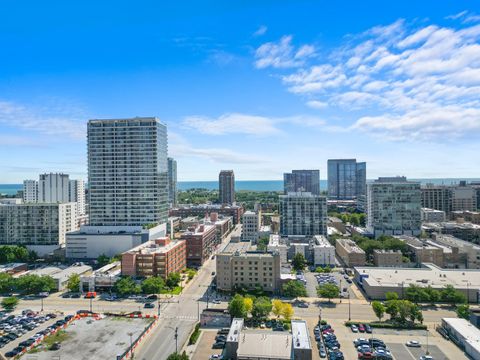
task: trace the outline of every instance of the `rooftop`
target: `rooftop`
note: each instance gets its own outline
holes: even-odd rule
[[[359,254],[365,253],[353,240],[344,238],[342,239],[337,239],[337,243],[338,243],[348,251],[348,252],[353,253],[361,253]]]
[[[184,242],[184,240],[180,240],[170,241],[165,237],[166,243],[165,245],[159,244],[154,241],[148,241],[140,245],[125,252],[129,254],[152,254],[156,253],[157,254],[166,253],[174,248]],[[157,239],[160,240],[162,239]]]
[[[291,327],[293,339],[293,345],[294,349],[311,349],[310,339],[308,334],[308,330],[307,326],[306,321],[302,320],[291,320]]]
[[[320,247],[333,247],[333,246],[327,239],[324,235],[316,235],[314,236],[315,242],[315,246]]]
[[[237,353],[238,358],[270,359],[282,360],[284,359],[288,360],[291,359],[292,349],[292,336],[290,333],[267,331],[255,331],[243,331],[240,336]]]
[[[479,352],[480,352],[480,330],[468,321],[464,319],[460,318],[443,318],[442,320],[452,328],[453,328],[465,338],[469,344]]]
[[[231,323],[229,332],[227,338],[227,342],[238,342],[240,333],[243,327],[244,322],[244,318],[234,318]]]
[[[250,250],[251,246],[250,242],[239,242],[233,243],[235,242],[230,242],[221,253],[233,253],[238,251],[239,252],[243,253],[249,250]]]

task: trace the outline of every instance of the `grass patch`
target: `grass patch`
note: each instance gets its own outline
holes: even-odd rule
[[[352,325],[367,324],[374,328],[398,329],[409,330],[426,330],[427,326],[422,324],[414,323],[409,323],[403,324],[388,322],[364,322],[348,321],[344,323],[348,327]]]
[[[163,289],[161,292],[161,294],[166,294],[177,295],[181,294],[181,293],[183,289],[181,286],[177,286],[172,289]]]
[[[63,330],[61,330],[56,333],[48,336],[44,338],[44,340],[37,346],[28,351],[29,354],[37,353],[41,351],[45,351],[49,349],[54,343],[60,343],[68,339],[73,335]]]
[[[192,345],[196,343],[199,337],[201,332],[200,328],[200,324],[198,322],[195,326],[195,330],[194,331],[191,335],[189,339],[189,345]]]

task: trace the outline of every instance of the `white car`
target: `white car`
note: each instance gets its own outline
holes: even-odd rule
[[[424,355],[420,357],[419,360],[434,360],[434,358],[432,356],[428,355]]]
[[[211,360],[219,360],[223,359],[223,356],[220,354],[214,354],[216,355],[212,355],[208,358]]]
[[[421,345],[419,341],[414,340],[410,340],[406,342],[406,346],[411,347],[421,347]]]

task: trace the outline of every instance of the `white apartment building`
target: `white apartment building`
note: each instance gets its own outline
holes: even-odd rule
[[[279,200],[280,224],[280,234],[285,236],[292,235],[327,235],[327,197],[314,195],[308,192],[293,192],[286,195],[280,195]]]
[[[85,184],[83,180],[69,180],[69,202],[76,202],[77,214],[82,215],[86,214],[86,205],[85,188]]]
[[[38,181],[34,180],[24,180],[23,185],[23,202],[26,203],[37,203],[38,201]]]
[[[314,266],[336,266],[335,255],[335,247],[329,242],[325,236],[321,235],[314,236],[313,254],[314,252]]]
[[[252,244],[256,244],[258,239],[258,233],[260,228],[260,224],[261,218],[258,214],[252,211],[246,211],[242,216],[242,230],[241,241],[248,241],[252,243]]]
[[[61,173],[48,173],[39,175],[38,190],[38,203],[66,203],[70,201],[69,194],[69,175]]]
[[[424,222],[442,222],[446,220],[446,214],[444,211],[427,208],[421,208],[421,221]]]
[[[376,237],[383,235],[419,235],[421,231],[421,196],[420,183],[408,181],[405,177],[392,177],[388,178],[380,178],[367,185],[367,230]]]
[[[267,250],[270,252],[277,252],[280,256],[281,265],[282,264],[287,264],[288,262],[288,247],[285,243],[281,241],[281,239],[280,235],[275,234],[271,234],[269,240],[269,242],[267,246]]]
[[[66,233],[77,229],[76,214],[75,203],[50,204],[30,203],[25,204],[0,204],[0,244],[7,245],[24,245],[42,255],[50,252],[57,248],[65,242]]]

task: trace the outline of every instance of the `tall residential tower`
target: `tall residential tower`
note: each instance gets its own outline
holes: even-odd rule
[[[320,174],[319,170],[292,170],[292,173],[284,173],[284,194],[288,194],[290,192],[309,192],[315,195],[320,195]]]
[[[168,193],[169,203],[170,207],[175,207],[177,203],[177,161],[172,158],[168,158]]]
[[[341,200],[351,200],[359,198],[361,196],[365,196],[366,192],[366,162],[357,162],[356,159],[332,159],[328,161],[328,196],[330,199]]]
[[[222,170],[219,175],[219,200],[221,204],[233,204],[235,201],[235,179],[233,170]]]

